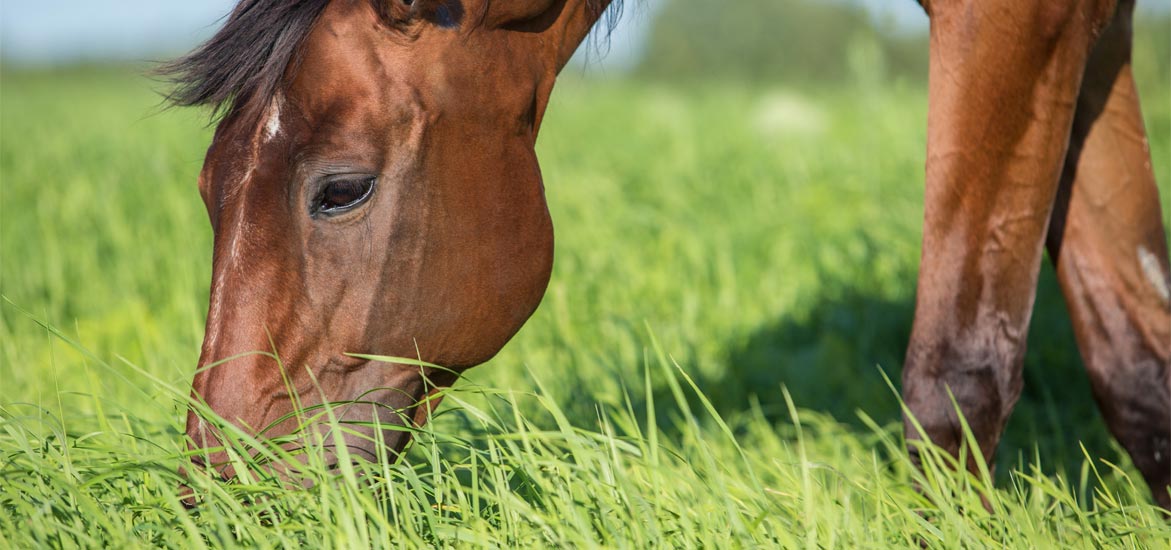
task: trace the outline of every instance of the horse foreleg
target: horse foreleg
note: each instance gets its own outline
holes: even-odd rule
[[[908,418],[905,427],[912,458],[919,459],[917,440],[927,438],[954,455],[964,440],[951,395],[969,425],[986,462],[990,465],[1004,425],[1021,391],[1021,370],[1044,240],[1069,138],[1071,123],[1086,62],[1098,32],[1114,13],[1113,1],[932,0],[926,4],[930,17],[930,78],[924,236],[914,325],[903,374],[903,400],[924,431],[920,432]]]
[[[1171,278],[1168,274],[1168,254],[1160,204],[1130,65],[1132,2],[1123,2],[1093,51],[1084,77],[1073,124],[1073,132],[1046,245],[1058,274],[1097,401],[1110,428],[1149,483],[1159,504],[1171,508],[1171,343]]]

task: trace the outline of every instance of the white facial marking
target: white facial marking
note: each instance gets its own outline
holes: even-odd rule
[[[270,105],[267,114],[267,119],[264,126],[265,141],[270,140],[278,134],[281,130],[280,111],[281,95],[275,95]]]
[[[208,326],[213,328],[207,331],[205,347],[210,350],[214,350],[218,339],[219,332],[218,327],[221,314],[221,305],[222,299],[218,298],[222,293],[223,277],[214,278],[211,294],[210,310],[208,316]]]
[[[1171,283],[1168,276],[1163,273],[1157,257],[1151,252],[1144,247],[1140,245],[1137,250],[1137,254],[1140,266],[1144,274],[1165,303],[1171,300]]]
[[[246,223],[241,223],[231,237],[229,249],[229,257],[230,265],[233,269],[238,265],[239,261],[240,242],[246,227]]]
[[[241,263],[240,259],[242,246],[241,241],[248,239],[253,228],[249,222],[246,211],[247,203],[241,200],[238,211],[235,215],[235,227],[231,234],[228,250],[227,264],[213,279],[208,317],[208,330],[205,337],[207,349],[215,349],[219,335],[225,325],[220,320],[222,312],[224,285],[229,275],[236,271]],[[260,143],[270,140],[281,131],[280,114],[281,95],[277,93],[267,108],[263,125],[253,132],[251,157],[241,178],[226,190],[230,199],[240,191],[252,177],[259,163]]]

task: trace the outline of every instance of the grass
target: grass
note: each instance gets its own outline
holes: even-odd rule
[[[149,82],[119,71],[73,71],[0,74],[0,513],[0,547],[381,547],[385,546],[704,547],[1158,547],[1171,538],[1171,527],[1121,449],[1109,438],[1094,408],[1051,269],[1045,267],[1030,336],[1025,393],[1008,428],[994,474],[956,475],[945,457],[931,455],[922,475],[906,462],[899,426],[899,403],[886,378],[896,381],[911,320],[920,231],[926,98],[922,88],[901,85],[825,90],[713,87],[685,91],[643,82],[566,80],[556,94],[538,145],[557,234],[555,272],[541,309],[496,359],[468,373],[401,461],[329,472],[313,452],[298,477],[316,482],[308,490],[273,479],[255,459],[241,459],[250,479],[229,485],[194,476],[204,504],[187,511],[178,496],[184,402],[202,335],[210,272],[211,234],[194,182],[210,132],[195,111],[156,112]],[[1171,103],[1166,85],[1143,90],[1154,161],[1164,198],[1171,195]],[[241,456],[266,446],[237,433],[233,447]]]

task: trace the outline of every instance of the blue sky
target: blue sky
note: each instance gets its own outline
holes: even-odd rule
[[[0,4],[0,49],[5,59],[23,62],[58,62],[85,59],[153,59],[156,55],[183,51],[213,33],[216,22],[235,3],[231,0],[207,0],[185,1],[163,0],[2,0]]]
[[[150,60],[163,58],[185,51],[214,32],[218,20],[231,9],[235,0],[92,0],[2,0],[0,4],[0,54],[6,61],[24,64],[65,63],[87,60]],[[599,62],[595,53],[591,60],[591,70],[620,70],[638,57],[642,39],[656,10],[668,0],[644,0],[640,2],[627,1],[624,17],[612,38],[609,53]],[[920,28],[926,24],[926,18],[913,0],[847,0],[859,2],[875,13],[889,18],[903,28]]]

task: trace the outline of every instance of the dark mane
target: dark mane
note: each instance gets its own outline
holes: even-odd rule
[[[301,45],[329,0],[241,0],[231,12],[222,28],[209,40],[190,53],[160,67],[156,73],[171,81],[175,86],[166,96],[166,101],[176,106],[209,106],[214,117],[236,112],[255,98],[270,98],[279,88],[287,67],[294,59]]]
[[[212,38],[190,53],[158,68],[155,72],[175,85],[165,97],[167,103],[178,106],[206,106],[211,108],[213,119],[226,115],[231,115],[253,104],[254,98],[271,98],[280,87],[288,66],[295,61],[301,45],[330,0],[240,0],[223,25]],[[616,23],[622,4],[621,0],[613,0],[607,14],[597,13],[607,36]],[[602,0],[587,0],[590,9],[603,11],[608,3]],[[386,0],[371,0],[375,5]]]

